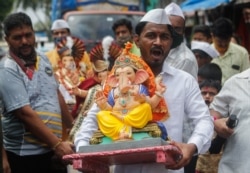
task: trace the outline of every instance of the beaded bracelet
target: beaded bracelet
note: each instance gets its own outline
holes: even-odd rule
[[[53,147],[52,149],[55,150],[62,142],[61,138]]]

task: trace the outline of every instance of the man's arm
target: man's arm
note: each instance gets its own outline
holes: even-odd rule
[[[222,116],[219,112],[212,109],[210,109],[210,113],[213,117],[215,121],[216,120],[222,118]]]
[[[7,156],[7,155],[4,148],[2,146],[2,160],[3,164],[2,162],[2,168],[0,168],[1,171],[3,168],[3,173],[11,173],[11,171]]]
[[[212,117],[210,115],[209,110],[202,97],[200,91],[197,81],[196,82],[193,78],[191,83],[190,79],[190,84],[186,86],[186,92],[187,90],[185,105],[186,110],[185,111],[188,117],[188,120],[193,127],[192,135],[189,138],[187,143],[192,143],[196,145],[197,147],[198,153],[204,153],[209,149],[211,140],[212,139],[214,126]]]
[[[210,113],[214,118],[214,129],[218,135],[222,137],[227,138],[233,134],[234,130],[230,128],[226,125],[226,120],[227,122],[228,118],[223,118],[223,116],[217,111],[211,109],[210,112]]]
[[[61,157],[66,154],[71,154],[73,153],[72,146],[73,145],[68,142],[61,142],[61,138],[60,140],[56,135],[53,134],[49,128],[47,128],[47,127],[39,117],[35,111],[28,105],[27,105],[13,111],[14,115],[22,121],[27,129],[34,135],[49,146],[52,149],[54,149],[56,154],[60,157]]]
[[[96,117],[96,115],[100,110],[96,104],[94,103],[92,107],[91,107],[83,121],[79,130],[76,134],[75,137],[74,143],[76,147],[76,151],[79,151],[79,149],[82,145],[83,146],[89,145],[89,141],[96,130],[98,130],[98,125]]]

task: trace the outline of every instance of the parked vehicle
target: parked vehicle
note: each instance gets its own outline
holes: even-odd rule
[[[145,13],[145,12],[146,4],[144,0],[104,0],[69,0],[65,1],[51,0],[52,10],[52,22],[59,18],[64,18],[68,22],[71,29],[71,35],[81,38],[85,42],[87,50],[90,50],[96,43],[100,42],[103,38],[108,35],[113,36],[112,26],[115,21],[121,18],[125,18],[130,20],[134,26],[140,19]]]
[[[65,14],[64,18],[68,23],[71,28],[71,34],[81,39],[85,42],[88,51],[89,50],[95,45],[95,44],[100,42],[104,37],[109,35],[110,36],[114,37],[113,31],[112,30],[112,26],[115,21],[119,19],[124,18],[128,19],[132,22],[133,28],[136,25],[145,13],[146,12],[132,11],[72,11]]]

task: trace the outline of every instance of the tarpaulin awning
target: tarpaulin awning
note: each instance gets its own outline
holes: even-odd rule
[[[239,4],[250,3],[250,0],[239,0],[235,1],[235,4]]]
[[[201,10],[207,10],[215,8],[223,4],[227,4],[232,0],[188,0],[184,1],[181,5],[180,3],[180,6],[183,12],[191,12]]]

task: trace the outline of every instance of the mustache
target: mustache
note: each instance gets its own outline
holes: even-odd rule
[[[205,102],[208,106],[210,103],[210,101],[206,100],[205,99]]]
[[[20,48],[33,47],[33,45],[29,44],[25,43],[27,44],[23,44],[18,48]]]
[[[37,56],[35,49],[33,46],[29,46],[25,45],[27,46],[21,46],[20,49],[30,47],[32,51],[31,52],[29,55],[24,55],[20,52],[17,53],[17,55],[19,58],[24,60],[26,65],[28,66],[31,65],[35,64],[36,60],[36,56]]]
[[[150,52],[158,52],[162,54],[164,53],[164,51],[162,47],[160,46],[153,46],[150,50]]]

